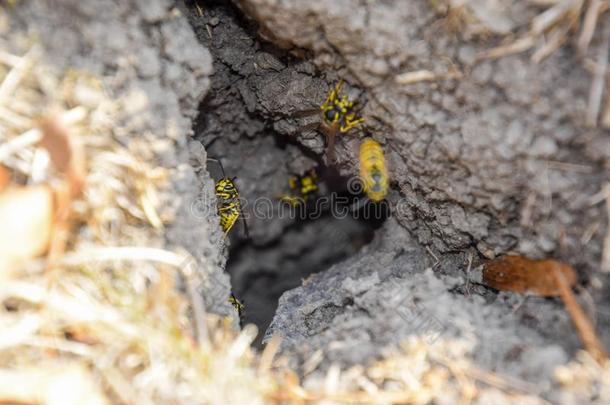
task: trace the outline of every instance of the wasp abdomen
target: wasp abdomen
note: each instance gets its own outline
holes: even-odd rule
[[[364,191],[371,200],[377,202],[383,200],[387,194],[389,186],[389,179],[384,156],[383,150],[380,144],[371,138],[367,138],[361,143],[359,156],[360,164],[360,176],[362,180]]]

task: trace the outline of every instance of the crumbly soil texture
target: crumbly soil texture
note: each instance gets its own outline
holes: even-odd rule
[[[500,38],[465,38],[453,30],[427,1],[348,2],[243,0],[186,2],[186,12],[199,40],[212,53],[214,70],[209,90],[194,124],[194,137],[235,181],[243,201],[249,237],[239,221],[230,232],[225,249],[234,293],[246,303],[245,321],[257,324],[266,338],[278,333],[284,337],[282,347],[305,372],[311,372],[306,361],[317,351],[323,351],[323,360],[313,368],[322,372],[333,362],[346,366],[373,360],[387,348],[414,334],[471,339],[478,364],[538,383],[541,392],[548,392],[553,367],[566,361],[581,345],[560,300],[500,293],[471,281],[471,273],[485,260],[511,251],[535,258],[551,257],[571,263],[579,273],[580,296],[606,345],[610,344],[607,276],[598,272],[606,221],[604,205],[590,203],[610,176],[605,164],[610,156],[607,130],[585,128],[583,121],[589,77],[568,45],[540,64],[533,64],[527,55],[510,56],[494,61],[478,61],[475,55],[499,43]],[[316,170],[322,195],[345,193],[358,168],[358,144],[367,135],[382,143],[391,174],[390,211],[372,219],[333,216],[328,211],[313,219],[296,220],[276,213],[278,197],[288,192],[288,177]],[[306,112],[317,108],[340,78],[346,81],[345,91],[360,102],[366,122],[361,130],[338,137],[336,150],[337,164],[329,165],[324,154],[326,138],[314,128],[317,117]],[[462,78],[404,85],[395,83],[397,74],[423,69],[441,73],[458,69]],[[505,17],[515,27],[523,26],[535,11],[516,4]],[[214,179],[224,176],[219,164],[207,162]]]
[[[195,125],[195,138],[205,146],[209,160],[208,169],[215,178],[234,177],[242,203],[245,222],[239,220],[228,235],[226,271],[231,275],[234,294],[245,303],[244,323],[255,323],[263,333],[271,321],[281,294],[300,285],[303,278],[321,271],[353,254],[372,239],[374,229],[380,226],[387,215],[375,215],[369,220],[348,215],[337,218],[327,209],[318,210],[310,206],[291,215],[287,206],[282,206],[279,197],[292,194],[288,181],[290,177],[305,175],[314,170],[320,188],[319,195],[347,194],[347,181],[335,170],[324,165],[322,154],[325,142],[321,135],[309,129],[310,142],[300,142],[289,130],[293,128],[298,134],[298,127],[294,126],[279,130],[274,126],[277,119],[287,119],[300,114],[317,121],[318,100],[324,99],[328,83],[310,61],[295,57],[271,44],[256,39],[257,25],[247,19],[229,2],[200,3],[203,15],[193,6],[191,20],[198,38],[214,55],[214,78]],[[278,101],[285,105],[281,112],[276,110]],[[293,94],[286,100],[279,94]]]
[[[172,193],[162,193],[159,204],[172,211],[172,225],[147,240],[147,246],[184,247],[203,265],[200,291],[208,313],[238,316],[228,302],[231,289],[246,306],[243,322],[257,324],[262,345],[273,335],[283,336],[281,350],[304,376],[325,373],[333,362],[343,367],[369,363],[412,335],[425,336],[430,345],[440,339],[458,338],[471,343],[474,362],[483,368],[524,379],[549,401],[556,399],[551,372],[583,347],[560,300],[496,292],[476,282],[477,268],[486,260],[511,251],[534,258],[553,258],[567,262],[578,271],[577,297],[594,321],[601,340],[610,348],[609,277],[598,270],[608,218],[599,191],[609,180],[610,140],[608,131],[583,125],[590,77],[569,43],[538,65],[525,54],[480,61],[475,56],[502,41],[500,37],[467,37],[427,0],[339,1],[322,0],[126,1],[18,1],[11,22],[14,30],[27,31],[25,22],[35,21],[46,62],[59,70],[69,67],[98,75],[107,93],[121,105],[113,135],[127,148],[137,150],[138,141],[154,146],[154,160],[169,171]],[[358,173],[358,144],[368,135],[383,144],[392,185],[384,209],[370,214],[371,204],[361,205],[349,182]],[[319,118],[315,113],[331,88],[342,78],[345,92],[358,101],[366,124],[336,140],[336,164],[328,165],[324,135],[315,128]],[[348,198],[348,216],[325,209],[301,219],[279,213],[278,197],[290,192],[288,178],[315,171],[322,197],[334,195]],[[239,220],[226,238],[219,229],[213,181],[225,176],[236,179],[248,232]],[[539,10],[527,2],[505,2],[505,7],[491,15],[509,31],[520,31]],[[401,85],[399,75],[420,70],[437,73],[460,72],[461,78]]]

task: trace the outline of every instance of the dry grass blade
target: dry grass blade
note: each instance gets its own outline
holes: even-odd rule
[[[198,290],[197,285],[194,279],[194,274],[187,277],[187,285],[188,293],[193,311],[194,322],[197,339],[200,346],[207,344],[209,338],[207,328],[205,322],[206,316],[201,295]]]
[[[548,39],[545,44],[539,48],[532,54],[531,59],[534,63],[540,63],[563,45],[567,40],[569,31],[571,27],[567,25],[562,27],[558,27],[549,34]]]
[[[601,361],[607,358],[607,352],[599,339],[591,322],[576,299],[567,280],[564,276],[563,272],[556,266],[553,270],[560,293],[566,307],[586,349],[596,361]]]
[[[42,138],[42,132],[38,129],[31,129],[23,134],[4,143],[0,147],[0,162],[4,161],[17,151],[25,148],[31,145],[38,143]]]
[[[569,14],[575,15],[577,16],[584,2],[583,0],[563,0],[553,6],[537,16],[532,20],[531,29],[531,33],[536,36],[541,34],[557,24]]]
[[[596,68],[593,74],[593,78],[590,89],[586,117],[586,124],[592,127],[596,127],[607,77],[609,51],[610,45],[610,24],[604,24],[605,30],[601,44],[601,48],[599,54]]]
[[[604,112],[603,111],[601,122],[603,127],[607,129],[610,129],[610,95],[610,85],[610,81],[607,76],[606,81],[607,84],[606,89],[606,93],[607,95],[606,100],[606,104]]]
[[[583,25],[577,44],[580,53],[584,55],[586,52],[590,43],[596,28],[598,18],[600,13],[602,2],[601,0],[590,0],[589,5],[585,14]]]
[[[73,252],[68,254],[62,259],[61,263],[65,265],[75,266],[84,265],[88,263],[95,262],[130,261],[151,261],[169,265],[178,268],[193,260],[187,256],[178,254],[168,250],[156,248],[144,247],[115,247],[107,246],[105,247],[95,247],[80,251]]]
[[[479,54],[476,60],[494,59],[509,55],[526,51],[538,45],[531,58],[534,63],[539,63],[552,54],[570,39],[570,33],[579,27],[582,19],[582,26],[577,43],[580,53],[584,56],[596,31],[605,31],[597,29],[599,16],[610,8],[610,2],[598,0],[587,1],[583,0],[535,0],[530,2],[547,9],[532,19],[530,29],[518,39],[506,45],[501,45]]]
[[[276,355],[279,350],[281,343],[281,337],[276,335],[271,338],[267,343],[265,348],[261,356],[258,372],[261,374],[267,373],[271,368],[274,359]]]
[[[499,375],[499,374],[484,370],[474,366],[465,368],[464,373],[475,379],[483,382],[491,386],[504,390],[519,393],[526,393],[532,395],[538,395],[540,390],[540,389],[533,384],[512,377]]]
[[[11,67],[15,67],[19,65],[22,60],[22,58],[18,56],[14,55],[11,54],[3,50],[0,50],[0,63]]]
[[[0,85],[0,107],[6,104],[19,86],[31,67],[36,61],[40,53],[40,49],[36,47],[32,47],[24,56],[19,59],[14,59],[16,63],[5,77]]]
[[[561,1],[562,0],[527,0],[527,2],[537,6],[544,7],[548,7],[556,5],[557,3]]]
[[[604,239],[602,256],[601,265],[601,271],[606,273],[610,273],[610,183],[606,183],[602,191],[602,195],[605,199],[608,222],[606,235]]]
[[[139,261],[150,261],[169,265],[180,270],[186,279],[188,292],[190,299],[195,319],[196,333],[200,344],[206,344],[208,337],[207,329],[205,325],[205,311],[195,278],[197,272],[195,259],[187,255],[182,255],[163,249],[144,247],[100,247],[86,250],[86,251],[68,254],[60,263],[73,266],[82,265],[93,262]]]
[[[460,79],[463,75],[457,70],[446,73],[435,73],[428,70],[418,70],[420,71],[407,72],[397,75],[394,80],[396,84],[406,85],[426,81],[436,81],[441,80]]]
[[[477,60],[492,59],[496,59],[501,58],[506,56],[523,52],[528,50],[532,48],[535,44],[534,38],[530,36],[525,37],[517,40],[509,44],[496,47],[481,53],[477,55]]]

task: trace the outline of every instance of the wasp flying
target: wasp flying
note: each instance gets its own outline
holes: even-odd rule
[[[359,159],[360,169],[360,174],[363,184],[364,191],[371,200],[375,202],[383,200],[388,192],[389,182],[388,172],[386,166],[383,150],[380,144],[371,138],[366,138],[362,143],[360,147]]]

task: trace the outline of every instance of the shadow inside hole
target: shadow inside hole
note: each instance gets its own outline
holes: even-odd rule
[[[329,193],[321,198],[332,195],[345,198],[345,208],[358,207],[358,211],[339,216],[329,209],[315,219],[303,218],[295,218],[279,237],[267,244],[258,245],[252,240],[241,239],[230,248],[227,268],[232,280],[233,290],[245,305],[244,324],[254,323],[260,331],[254,346],[260,346],[260,341],[275,314],[280,296],[286,291],[297,287],[312,274],[323,271],[355,254],[364,246],[372,241],[375,230],[381,226],[389,214],[389,205],[385,202],[374,204],[360,194],[352,195],[344,188],[337,191],[329,189]]]
[[[227,236],[230,240],[226,271],[231,275],[233,293],[245,304],[245,323],[255,323],[259,328],[259,341],[274,315],[279,297],[287,290],[297,287],[311,274],[323,271],[354,254],[371,241],[375,231],[386,218],[382,215],[364,215],[375,205],[354,201],[363,196],[349,192],[346,179],[341,178],[333,169],[322,166],[319,154],[319,141],[306,145],[296,141],[296,137],[278,135],[274,126],[282,116],[269,117],[266,108],[257,108],[257,102],[268,97],[273,86],[258,86],[265,83],[275,83],[275,88],[288,78],[302,77],[304,66],[291,54],[257,38],[258,28],[248,19],[244,18],[232,2],[225,0],[202,2],[189,1],[190,21],[199,40],[212,53],[214,69],[208,93],[200,105],[199,114],[193,125],[194,137],[204,145],[209,157],[221,160],[227,177],[237,177],[235,182],[240,196],[249,203],[266,198],[276,204],[278,195],[288,191],[289,176],[303,174],[312,167],[316,167],[320,188],[320,196],[334,195],[346,198],[346,205],[359,208],[356,212],[339,216],[326,209],[318,218],[293,219],[268,216],[257,218],[252,215],[252,203],[244,211],[249,215],[248,224],[250,239],[245,238],[241,221],[237,221]],[[281,62],[276,66],[252,69],[258,57]],[[218,165],[208,163],[207,168],[214,180],[218,181],[223,176]],[[307,71],[314,83],[317,73]],[[268,89],[265,94],[255,93],[264,88]],[[295,104],[295,109],[306,108]],[[315,106],[323,100],[315,100]]]
[[[249,240],[245,236],[240,219],[228,235],[230,242],[226,271],[230,274],[233,292],[245,307],[243,323],[256,325],[260,331],[254,346],[258,346],[275,313],[280,296],[286,291],[300,286],[304,280],[312,274],[323,271],[353,255],[372,240],[375,232],[389,215],[389,204],[385,201],[373,203],[364,196],[353,178],[341,177],[335,168],[324,166],[317,156],[281,136],[270,136],[260,135],[252,138],[242,138],[236,144],[225,138],[218,138],[207,147],[209,157],[221,160],[227,177],[237,176],[236,183],[240,194],[248,204],[245,210],[248,216]],[[313,164],[320,192],[301,209],[293,211],[293,216],[283,217],[278,213],[281,203],[277,197],[281,192],[288,192],[288,180],[293,174],[288,168],[291,161],[302,158]],[[254,207],[257,198],[265,198],[273,204],[273,215],[255,218]],[[216,182],[223,176],[219,165],[209,161],[208,170]],[[269,162],[265,165],[257,164],[257,160]],[[261,176],[267,170],[267,176]]]

